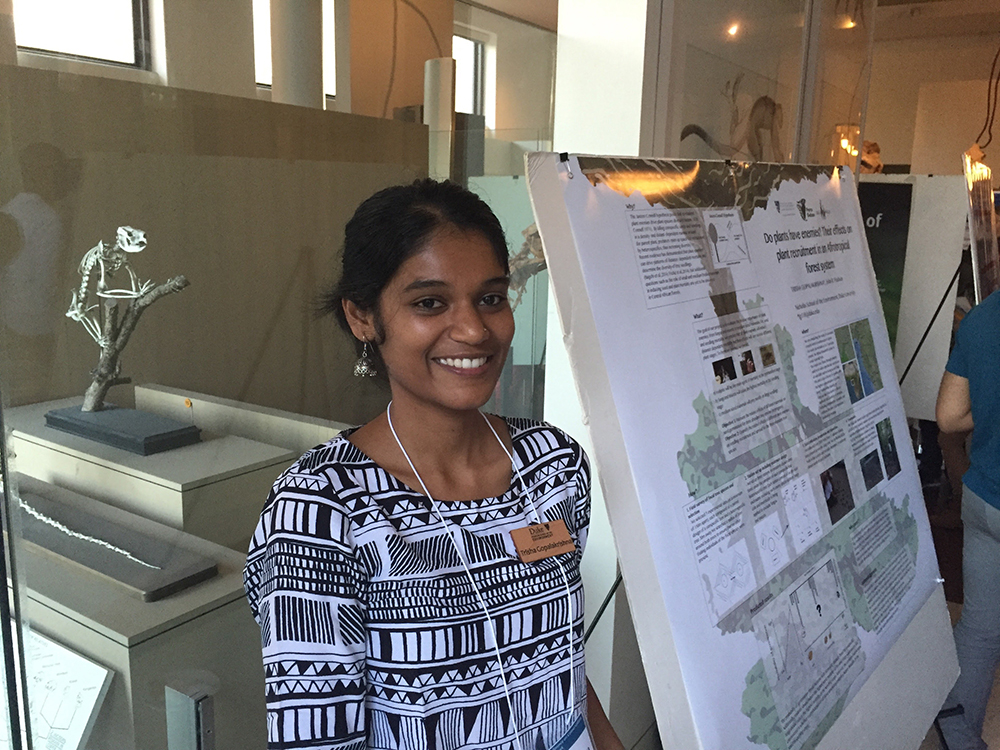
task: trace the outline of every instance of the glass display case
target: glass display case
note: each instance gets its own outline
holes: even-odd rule
[[[317,297],[333,278],[345,222],[360,201],[378,189],[426,175],[428,146],[425,126],[135,82],[18,67],[0,66],[0,390],[6,434],[3,469],[12,611],[0,612],[3,622],[16,624],[6,635],[8,700],[38,747],[83,748],[260,747],[267,743],[259,631],[243,596],[242,570],[247,544],[271,483],[303,451],[383,409],[388,394],[353,377],[354,346],[330,320],[315,316]],[[110,383],[103,414],[138,413],[198,433],[199,441],[147,455],[51,427],[53,413],[80,409],[95,370]],[[132,333],[116,364],[100,358],[121,343],[124,328]],[[7,745],[25,747],[17,729]],[[164,289],[181,275],[187,283]]]

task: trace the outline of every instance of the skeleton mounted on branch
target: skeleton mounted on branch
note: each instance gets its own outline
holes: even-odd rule
[[[72,293],[72,300],[66,316],[81,323],[101,349],[98,365],[92,372],[93,380],[86,392],[82,408],[83,412],[100,411],[104,406],[104,399],[111,386],[132,382],[130,378],[121,376],[120,356],[145,309],[163,296],[180,291],[190,284],[184,276],[177,276],[158,286],[151,281],[140,281],[128,262],[129,255],[141,252],[146,246],[145,232],[123,225],[118,228],[113,246],[101,241],[84,255],[78,269],[82,279],[79,288]],[[124,272],[129,276],[129,287],[114,288],[108,285],[114,274]]]

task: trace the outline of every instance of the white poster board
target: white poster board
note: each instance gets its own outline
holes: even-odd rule
[[[883,747],[916,747],[958,672],[917,472],[865,241],[852,174],[818,168],[532,154],[527,158],[529,189],[548,258],[556,302],[589,426],[664,746],[718,750],[825,748],[825,734],[843,741],[893,739]],[[861,691],[883,661],[893,670],[870,681],[879,689]],[[850,703],[861,692],[866,706]],[[915,668],[912,682],[898,679]]]

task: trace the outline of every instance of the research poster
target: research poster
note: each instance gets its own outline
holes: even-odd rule
[[[766,747],[776,750],[815,748],[937,585],[938,572],[853,177],[834,168],[532,154],[527,158],[529,189],[549,263],[572,360],[576,326],[594,325],[598,346],[589,365],[606,368],[610,404],[583,392],[584,410],[616,412],[638,507],[623,507],[605,491],[613,525],[624,515],[642,518],[654,570],[625,570],[625,575],[656,575],[700,745],[713,750]],[[555,253],[575,253],[586,290],[561,287]],[[640,645],[655,644],[657,633],[639,631]]]

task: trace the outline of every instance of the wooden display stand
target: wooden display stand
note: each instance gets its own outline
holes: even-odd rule
[[[15,455],[14,466],[18,471],[54,485],[71,489],[207,540],[244,552],[274,478],[298,456],[296,452],[241,437],[205,432],[200,443],[149,456],[141,456],[44,426],[44,413],[77,402],[75,398],[11,408],[7,413],[7,425],[12,428],[11,443]]]
[[[167,750],[167,725],[164,688],[196,684],[211,695],[214,706],[214,734],[216,748],[264,748],[266,744],[265,710],[259,630],[245,601],[242,582],[244,555],[59,487],[24,478],[23,489],[161,539],[179,548],[217,560],[219,576],[156,602],[145,603],[103,577],[30,545],[20,545],[17,558],[22,581],[26,584],[25,612],[32,628],[115,672],[87,747],[105,750]]]

